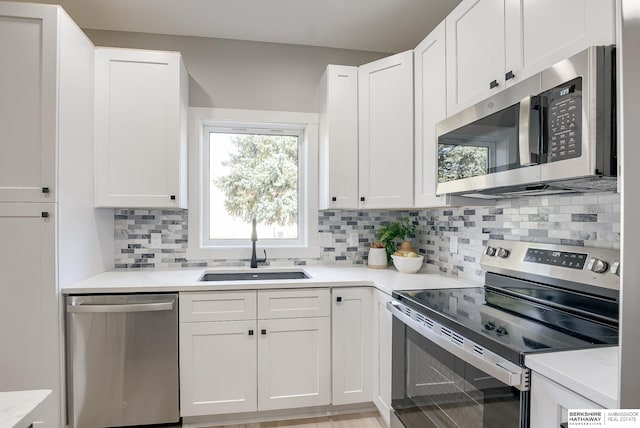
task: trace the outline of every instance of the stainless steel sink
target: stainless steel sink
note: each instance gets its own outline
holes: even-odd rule
[[[271,280],[309,279],[309,276],[303,271],[264,271],[262,272],[206,272],[200,279],[200,281],[248,281]]]

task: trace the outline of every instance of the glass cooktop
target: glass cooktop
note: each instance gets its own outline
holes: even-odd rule
[[[392,294],[394,298],[418,312],[449,328],[455,332],[500,355],[518,364],[523,364],[525,354],[560,350],[581,349],[599,346],[616,345],[618,341],[618,329],[614,322],[607,323],[600,319],[594,320],[582,314],[569,313],[560,309],[529,301],[481,287],[473,288],[397,291]]]

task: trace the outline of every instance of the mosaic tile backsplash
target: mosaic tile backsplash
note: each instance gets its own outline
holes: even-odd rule
[[[413,246],[423,255],[429,268],[460,277],[478,280],[484,275],[479,265],[479,256],[488,239],[499,239],[619,249],[620,239],[620,195],[613,193],[593,193],[503,200],[490,207],[465,207],[428,210],[394,211],[320,211],[319,216],[319,238],[322,253],[318,259],[301,259],[271,260],[271,266],[285,266],[315,264],[365,264],[369,243],[375,241],[375,233],[380,225],[407,217],[417,226]],[[121,210],[115,210],[116,268],[156,268],[236,266],[248,267],[250,259],[234,260],[193,260],[186,257],[188,227],[186,210]],[[458,238],[458,253],[452,254],[449,250],[452,235]],[[160,234],[160,241],[151,246],[152,234]]]

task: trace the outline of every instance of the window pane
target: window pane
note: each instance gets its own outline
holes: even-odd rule
[[[489,148],[484,146],[445,144],[438,144],[438,180],[440,183],[487,174],[489,169]]]
[[[209,132],[210,154],[210,201],[209,238],[213,240],[226,239],[239,239],[246,240],[251,237],[251,220],[254,215],[258,222],[257,230],[259,239],[298,239],[298,165],[299,137],[295,135],[275,135],[252,133],[235,133]]]

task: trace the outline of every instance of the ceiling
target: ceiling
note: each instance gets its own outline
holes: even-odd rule
[[[414,48],[461,0],[38,0],[42,3],[60,4],[80,27],[87,29],[125,31],[220,38],[328,47],[388,53],[395,53]]]

